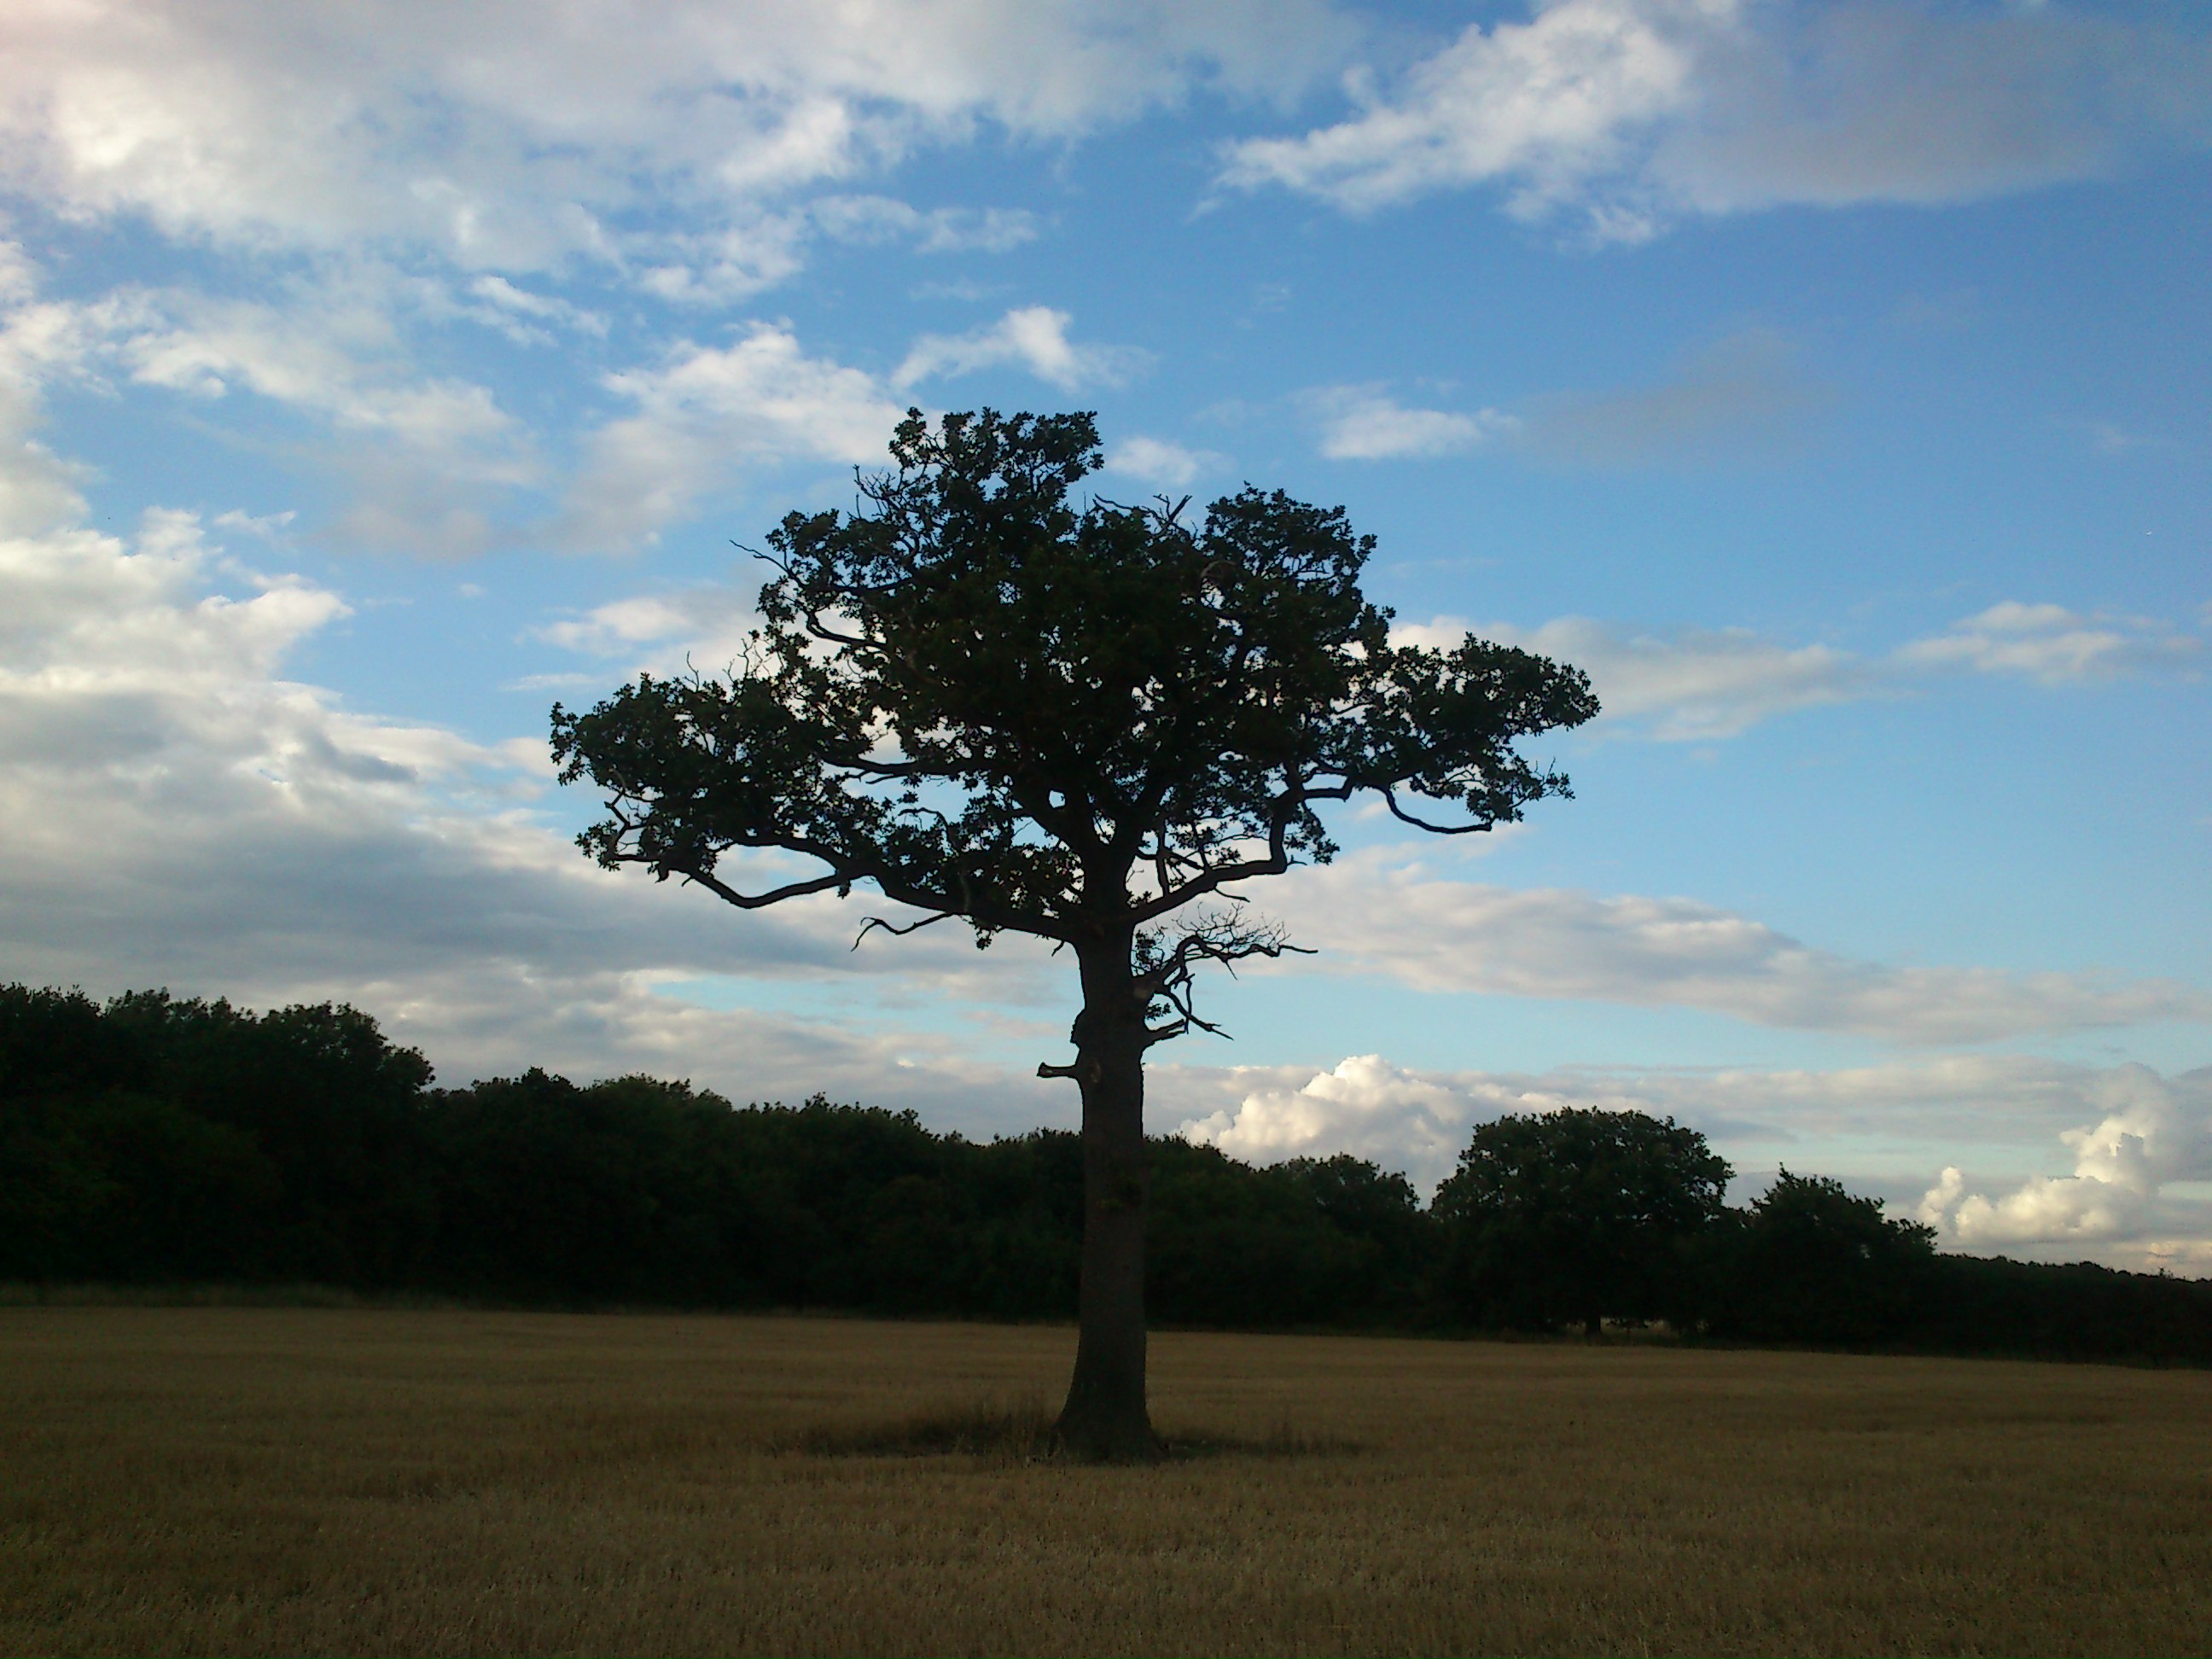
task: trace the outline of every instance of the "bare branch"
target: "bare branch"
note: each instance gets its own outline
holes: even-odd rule
[[[950,910],[944,910],[908,924],[895,924],[878,917],[872,916],[866,918],[850,948],[855,951],[871,931],[881,930],[894,937],[906,936],[941,921],[954,918],[958,913]]]

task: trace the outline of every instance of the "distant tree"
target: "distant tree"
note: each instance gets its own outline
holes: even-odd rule
[[[1680,1294],[1694,1241],[1723,1215],[1723,1193],[1732,1170],[1697,1131],[1641,1113],[1570,1108],[1540,1115],[1509,1115],[1477,1127],[1455,1172],[1440,1186],[1432,1210],[1449,1240],[1450,1282],[1463,1310],[1481,1322],[1532,1329],[1578,1322],[1595,1335],[1607,1317],[1642,1320],[1663,1316]]]
[[[554,708],[552,738],[564,780],[599,785],[610,815],[580,839],[596,860],[682,878],[743,908],[869,885],[916,915],[865,925],[895,933],[958,917],[982,945],[1004,931],[1028,933],[1069,948],[1082,986],[1073,1064],[1039,1066],[1082,1090],[1085,1196],[1078,1360],[1058,1431],[1070,1449],[1097,1457],[1154,1455],[1145,1395],[1143,1054],[1151,1045],[1206,1024],[1192,1006],[1194,970],[1288,949],[1280,930],[1242,916],[1231,885],[1334,854],[1316,809],[1370,791],[1404,823],[1449,834],[1486,830],[1567,784],[1513,751],[1516,738],[1590,719],[1598,707],[1581,672],[1471,637],[1446,650],[1390,643],[1388,613],[1364,599],[1358,579],[1373,546],[1333,510],[1247,487],[1192,521],[1182,503],[1138,507],[1071,495],[1102,460],[1091,415],[1004,417],[988,410],[929,424],[914,410],[892,440],[895,471],[860,480],[866,511],[789,514],[770,535],[762,626],[726,678],[645,677],[584,714]],[[757,889],[723,857],[751,848],[811,859],[817,873]],[[1455,815],[1434,823],[1408,807],[1414,796],[1449,804]]]
[[[1711,1276],[1707,1322],[1713,1335],[1803,1342],[1864,1343],[1899,1339],[1912,1328],[1934,1254],[1935,1230],[1916,1221],[1887,1218],[1878,1200],[1855,1196],[1833,1179],[1795,1175],[1784,1168],[1772,1185],[1725,1237]]]

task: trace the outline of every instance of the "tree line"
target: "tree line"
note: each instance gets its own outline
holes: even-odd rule
[[[1080,1137],[1054,1130],[981,1143],[931,1131],[911,1113],[827,1102],[743,1107],[688,1085],[632,1076],[584,1085],[539,1071],[441,1090],[420,1053],[389,1042],[367,1013],[331,1004],[255,1012],[149,991],[96,1003],[76,991],[0,987],[0,1279],[35,1284],[319,1283],[371,1293],[422,1292],[531,1305],[788,1309],[1061,1321],[1076,1311],[1085,1194]],[[1702,1339],[2212,1363],[2212,1282],[1938,1254],[1931,1233],[1824,1179],[1787,1173],[1745,1209],[1722,1203],[1729,1169],[1694,1130],[1634,1113],[1570,1110],[1486,1123],[1429,1207],[1403,1176],[1348,1155],[1255,1167],[1174,1138],[1154,1139],[1146,1305],[1158,1322],[1220,1328],[1545,1331],[1658,1322]]]

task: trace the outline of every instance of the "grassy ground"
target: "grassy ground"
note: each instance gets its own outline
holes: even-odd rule
[[[2204,1652],[2212,1649],[2212,1374],[2021,1364],[1595,1347],[1172,1334],[1155,1338],[1155,1416],[1164,1432],[1216,1448],[1155,1468],[1097,1469],[1026,1462],[1006,1450],[898,1456],[899,1425],[1024,1416],[1052,1400],[1072,1356],[1066,1330],[849,1322],[331,1309],[21,1308],[0,1310],[0,1652]]]

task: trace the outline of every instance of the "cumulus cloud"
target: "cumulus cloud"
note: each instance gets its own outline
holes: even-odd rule
[[[1527,20],[1474,24],[1386,90],[1364,75],[1347,82],[1359,109],[1349,119],[1296,137],[1251,139],[1230,147],[1221,178],[1232,186],[1299,189],[1358,213],[1440,190],[1487,185],[1504,191],[1508,210],[1527,220],[1571,211],[1600,240],[1643,240],[1682,213],[1727,213],[1790,204],[1924,203],[1963,200],[2111,173],[2144,155],[2212,142],[2212,46],[2198,30],[2038,8],[1998,11],[1902,3],[1832,7],[1806,0],[1536,0]]]
[[[1318,448],[1324,459],[1360,460],[1433,457],[1461,452],[1519,426],[1516,417],[1487,408],[1471,412],[1405,406],[1389,395],[1382,386],[1370,384],[1316,388],[1303,395],[1301,402],[1318,428]]]
[[[1561,1102],[1490,1079],[1420,1076],[1370,1054],[1348,1057],[1334,1067],[1295,1082],[1290,1076],[1249,1079],[1241,1068],[1231,1076],[1256,1084],[1232,1104],[1182,1121],[1176,1133],[1196,1144],[1212,1146],[1243,1161],[1267,1164],[1295,1157],[1352,1154],[1409,1175],[1426,1194],[1451,1171],[1478,1116],[1550,1109]]]
[[[1063,391],[1073,391],[1090,384],[1120,384],[1143,366],[1146,356],[1129,348],[1076,343],[1066,334],[1073,319],[1067,313],[1040,305],[1010,309],[998,322],[957,335],[926,334],[918,338],[891,378],[891,385],[902,390],[927,379],[962,375],[1002,365],[1016,365]]]
[[[739,223],[777,194],[849,180],[929,144],[964,141],[985,121],[1023,137],[1071,137],[1208,88],[1262,96],[1289,95],[1343,52],[1351,31],[1316,0],[1237,0],[1197,9],[1161,0],[1058,8],[1007,3],[943,8],[872,0],[826,8],[806,0],[766,0],[737,13],[706,0],[639,9],[601,1],[546,13],[514,0],[385,10],[339,8],[295,13],[278,29],[248,0],[175,8],[141,3],[99,7],[30,0],[10,9],[0,65],[0,161],[9,185],[75,218],[138,215],[172,235],[249,247],[340,247],[369,240],[431,251],[469,267],[526,270],[578,256],[641,269],[661,264],[660,211],[670,204]]]
[[[2140,1065],[2126,1065],[2097,1079],[2084,1103],[2102,1115],[2094,1125],[2067,1128],[2058,1138],[2075,1153],[2075,1171],[2065,1177],[2035,1176],[1996,1196],[1972,1191],[1960,1167],[1947,1167],[1920,1203],[1919,1218],[1966,1248],[2141,1240],[2159,1225],[2160,1190],[2169,1183],[2212,1178],[2212,1070],[2202,1070],[2169,1079]]]
[[[1972,1138],[1984,1158],[2008,1155],[2073,1119],[2103,1115],[2097,1129],[2064,1131],[2064,1137],[2101,1176],[2095,1193],[2069,1197],[2075,1216],[2123,1207],[2139,1231],[2008,1231],[1954,1222],[1960,1209],[1983,1221],[1954,1170],[1923,1204],[1922,1215],[1946,1228],[1945,1243],[1975,1249],[2033,1243],[2132,1244],[2114,1257],[2135,1261],[2153,1243],[2185,1255],[2191,1240],[2142,1237],[2186,1218],[2159,1210],[2154,1183],[2190,1179],[2212,1155],[2212,1070],[2166,1078],[2136,1064],[2102,1068],[2021,1055],[1954,1054],[1831,1070],[1560,1066],[1536,1073],[1419,1070],[1370,1054],[1347,1057],[1332,1066],[1157,1066],[1151,1090],[1158,1110],[1186,1138],[1256,1163],[1350,1152],[1409,1175],[1425,1194],[1452,1170],[1475,1125],[1507,1114],[1543,1114],[1571,1106],[1670,1116],[1699,1129],[1741,1165],[1809,1139],[1853,1149],[1857,1179],[1892,1187],[1915,1147]]]
[[[793,458],[859,464],[880,458],[902,410],[866,372],[806,354],[788,328],[757,323],[736,343],[718,347],[682,342],[654,365],[611,374],[605,385],[636,411],[601,426],[586,440],[584,463],[570,489],[556,534],[564,544],[581,550],[624,551],[650,544],[664,526],[684,517],[698,497],[738,469]]]
[[[1425,990],[1698,1007],[1770,1027],[1852,1032],[1915,1045],[1957,1043],[2160,1021],[2212,1021],[2212,994],[2172,981],[2111,981],[2063,973],[2019,974],[1972,968],[1899,967],[1850,958],[1807,945],[1751,919],[1688,898],[1595,895],[1563,889],[1521,890],[1445,879],[1383,848],[1325,866],[1302,868],[1275,883],[1268,902],[1299,939],[1340,962]]]

